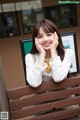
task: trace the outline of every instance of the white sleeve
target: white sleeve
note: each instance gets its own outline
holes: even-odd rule
[[[25,57],[26,71],[26,78],[29,85],[36,88],[37,87],[42,83],[42,73],[45,68],[46,67],[42,67],[37,64],[37,60],[35,63],[31,54],[27,54]]]
[[[55,82],[59,82],[65,79],[66,78],[70,68],[72,62],[73,54],[72,50],[68,49],[67,49],[65,53],[65,55],[63,60],[62,62],[59,56],[57,56],[54,60],[54,62],[53,60],[51,64],[52,68],[52,75],[53,79]]]

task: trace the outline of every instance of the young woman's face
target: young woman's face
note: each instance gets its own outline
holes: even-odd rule
[[[39,43],[42,47],[43,49],[48,50],[49,50],[54,40],[54,33],[48,32],[50,33],[46,33],[41,29],[43,28],[40,28],[39,33],[37,37],[37,39]]]

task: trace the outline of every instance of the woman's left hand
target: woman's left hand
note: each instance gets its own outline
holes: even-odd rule
[[[51,50],[56,50],[57,47],[59,43],[58,40],[58,36],[56,32],[54,34],[54,40],[51,46],[50,50],[53,51]]]

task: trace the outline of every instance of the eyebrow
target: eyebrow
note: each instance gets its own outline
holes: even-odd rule
[[[42,35],[44,34],[37,34],[37,36]]]

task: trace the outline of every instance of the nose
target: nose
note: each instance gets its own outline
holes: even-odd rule
[[[44,41],[48,41],[48,40],[47,36],[44,36]]]

